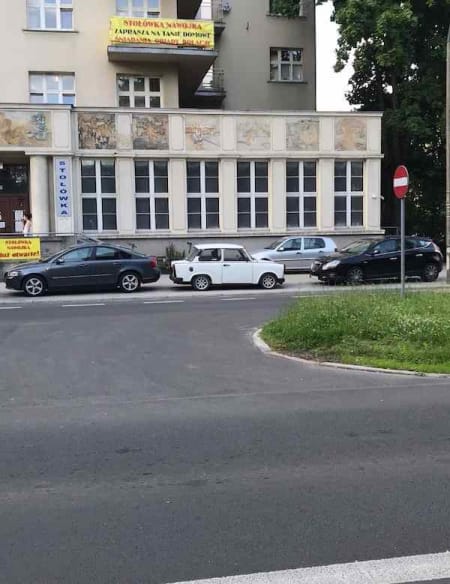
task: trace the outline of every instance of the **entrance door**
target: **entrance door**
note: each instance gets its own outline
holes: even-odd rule
[[[22,233],[23,223],[22,224],[23,214],[27,209],[28,197],[24,196],[8,195],[0,194],[0,234],[7,234]]]

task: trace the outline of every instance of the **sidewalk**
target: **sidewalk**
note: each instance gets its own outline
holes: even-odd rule
[[[0,282],[0,305],[15,305],[35,303],[48,303],[73,302],[77,303],[90,302],[121,302],[138,301],[167,300],[176,301],[177,299],[219,297],[234,297],[268,295],[288,295],[293,296],[305,294],[328,294],[339,292],[354,291],[356,287],[323,285],[315,279],[303,274],[287,274],[284,286],[268,291],[253,287],[234,287],[218,288],[202,293],[193,291],[189,286],[177,286],[172,283],[167,275],[163,275],[158,283],[144,286],[139,292],[132,294],[124,294],[117,291],[97,292],[83,292],[75,294],[61,293],[55,293],[39,298],[28,298],[20,292],[6,290],[4,283]],[[446,288],[446,274],[444,270],[436,282],[430,284],[413,281],[407,283],[407,290],[425,290]],[[382,284],[359,286],[357,290],[368,291],[390,289],[398,289],[400,284]]]

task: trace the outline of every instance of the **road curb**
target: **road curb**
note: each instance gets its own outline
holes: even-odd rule
[[[308,359],[285,354],[273,350],[261,337],[262,328],[253,333],[252,338],[254,344],[260,351],[266,355],[280,358],[312,366],[317,366],[354,371],[358,372],[377,373],[415,377],[437,378],[444,379],[450,379],[450,374],[444,374],[424,373],[405,370],[387,369],[365,366],[331,362]]]

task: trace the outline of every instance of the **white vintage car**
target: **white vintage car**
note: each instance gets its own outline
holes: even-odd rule
[[[211,243],[193,246],[190,253],[186,259],[172,262],[170,279],[176,284],[190,284],[196,291],[206,291],[213,285],[241,284],[246,285],[258,285],[265,289],[273,289],[279,284],[284,284],[284,266],[273,262],[256,260],[241,246],[227,243]]]

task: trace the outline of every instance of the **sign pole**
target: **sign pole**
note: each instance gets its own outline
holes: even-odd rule
[[[401,211],[401,297],[404,298],[405,294],[405,198],[400,199]]]
[[[447,68],[446,91],[446,260],[447,276],[446,278],[447,284],[450,284],[450,25],[449,27],[447,41]]]
[[[407,168],[402,165],[395,170],[393,181],[393,185],[394,195],[400,200],[401,210],[401,271],[400,275],[401,285],[401,297],[405,297],[405,198],[409,188],[409,174]]]

